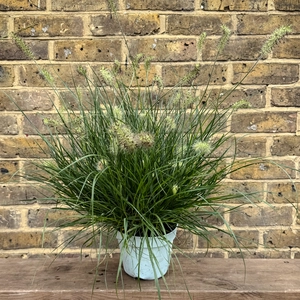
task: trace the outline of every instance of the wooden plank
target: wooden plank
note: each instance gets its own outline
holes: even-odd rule
[[[300,260],[266,259],[250,259],[245,261],[246,265],[239,259],[216,259],[208,258],[195,260],[197,259],[179,258],[183,274],[175,262],[166,277],[169,293],[161,279],[162,299],[183,300],[189,299],[187,286],[192,300],[237,300],[248,299],[281,300],[300,300]],[[0,299],[9,300],[42,300],[47,299],[64,300],[91,299],[92,291],[94,283],[93,299],[130,299],[135,300],[158,299],[154,281],[141,281],[141,291],[137,281],[123,273],[123,289],[120,281],[118,288],[118,295],[116,295],[116,273],[119,256],[115,255],[107,261],[107,267],[105,272],[105,265],[100,265],[99,274],[95,276],[95,267],[97,262],[89,259],[69,258],[58,259],[53,262],[49,259],[31,259],[23,260],[14,258],[8,259],[0,259]]]
[[[157,295],[153,293],[146,293],[142,291],[138,293],[137,292],[131,293],[127,292],[124,298],[122,294],[117,295],[114,293],[109,292],[101,293],[95,292],[93,295],[89,292],[84,292],[80,291],[70,292],[63,291],[60,293],[56,292],[32,291],[30,292],[0,293],[1,300],[48,300],[114,300],[155,300],[159,299]],[[235,293],[219,292],[214,292],[198,291],[190,294],[191,298],[188,298],[187,292],[172,292],[171,295],[164,293],[163,292],[161,300],[190,300],[188,299],[197,300],[299,300],[299,293],[273,293],[239,292]]]

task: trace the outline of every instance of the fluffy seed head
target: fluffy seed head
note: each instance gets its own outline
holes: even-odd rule
[[[247,100],[241,99],[243,100],[240,100],[236,102],[232,105],[233,110],[236,110],[246,108],[250,108],[252,107],[251,102],[250,104]]]
[[[107,167],[107,160],[105,159],[101,159],[97,162],[96,167],[97,171],[101,172],[102,171],[106,168],[104,167]]]
[[[206,155],[210,153],[211,151],[211,145],[207,142],[203,141],[199,141],[195,143],[194,142],[193,148],[196,153],[200,155]]]

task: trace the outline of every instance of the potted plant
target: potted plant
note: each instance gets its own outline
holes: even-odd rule
[[[60,100],[59,106],[55,106],[56,112],[55,118],[43,118],[43,122],[48,129],[47,135],[37,131],[43,142],[42,148],[49,157],[46,161],[34,163],[39,171],[28,175],[27,179],[44,184],[53,192],[53,199],[57,204],[56,209],[74,212],[71,219],[59,224],[58,227],[75,226],[81,228],[68,242],[78,237],[86,236],[83,244],[89,244],[92,240],[103,236],[108,233],[117,237],[121,249],[119,273],[123,262],[125,271],[130,275],[142,279],[157,279],[165,275],[169,266],[172,243],[178,228],[208,239],[210,230],[218,227],[209,221],[210,216],[222,218],[227,226],[225,233],[235,238],[223,216],[226,211],[234,208],[226,205],[230,199],[247,198],[245,194],[225,194],[221,192],[223,179],[233,172],[252,163],[248,160],[242,164],[236,161],[234,140],[226,128],[228,119],[237,108],[247,107],[248,103],[242,100],[231,106],[223,106],[226,100],[237,85],[222,98],[209,99],[209,79],[204,89],[199,91],[193,83],[202,68],[197,65],[172,88],[164,88],[161,77],[150,75],[151,59],[140,54],[131,59],[130,76],[124,75],[122,63],[116,62],[110,69],[90,70],[80,67],[77,71],[85,78],[84,94],[83,87],[68,88],[68,97],[57,89],[52,75],[44,69],[40,68],[40,73],[52,86]],[[274,32],[264,45],[257,61],[269,53],[275,44],[291,30],[287,27],[282,27]],[[222,26],[224,33],[218,45],[217,56],[221,52],[230,36],[229,28]],[[12,35],[15,41],[30,57],[34,57],[24,42],[16,35]],[[142,65],[145,71],[142,84],[137,72]],[[199,40],[200,48],[205,39],[204,33]],[[70,94],[73,104],[70,106]]]

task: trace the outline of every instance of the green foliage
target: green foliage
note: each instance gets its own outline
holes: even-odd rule
[[[40,70],[44,77],[52,86],[60,100],[60,106],[56,106],[57,116],[54,120],[45,119],[44,123],[49,129],[49,134],[38,133],[47,147],[46,151],[50,159],[43,163],[36,162],[38,173],[29,175],[28,179],[46,184],[52,191],[58,208],[75,212],[78,216],[60,223],[60,227],[79,226],[81,235],[86,232],[85,245],[104,232],[121,232],[125,243],[132,236],[163,236],[177,226],[192,233],[210,240],[210,229],[218,229],[218,226],[210,222],[211,217],[222,219],[227,229],[219,229],[236,239],[224,217],[224,213],[240,206],[233,207],[229,200],[240,198],[247,200],[249,195],[241,194],[225,194],[221,192],[223,180],[238,169],[246,167],[254,161],[243,161],[242,165],[236,161],[234,140],[227,129],[227,122],[233,112],[240,108],[250,107],[246,100],[241,100],[231,107],[224,109],[224,103],[236,86],[224,98],[205,101],[209,92],[210,78],[203,93],[199,93],[193,83],[201,71],[201,66],[197,65],[191,72],[187,74],[171,89],[165,88],[162,79],[156,75],[151,81],[150,72],[151,59],[142,55],[138,55],[131,59],[132,74],[130,79],[122,74],[122,64],[116,61],[112,69],[90,70],[80,67],[77,72],[85,79],[85,87],[68,88],[75,106],[69,106],[69,98],[64,98],[63,93],[56,89],[53,77],[50,73]],[[279,41],[289,31],[284,29],[273,35],[262,51],[263,55]],[[230,36],[230,30],[222,25],[223,33],[218,46],[217,56],[223,50]],[[143,62],[146,73],[144,80],[145,86],[140,86],[137,73]],[[14,39],[29,56],[33,56],[19,38]],[[202,47],[205,40],[205,33],[200,37],[198,47]]]
[[[241,107],[245,108],[249,105],[243,100],[226,109],[220,108],[230,93],[223,100],[215,99],[207,103],[203,101],[208,95],[209,80],[203,93],[198,95],[193,83],[202,68],[198,65],[181,79],[178,84],[171,89],[165,89],[161,78],[157,76],[151,81],[149,77],[151,58],[138,54],[132,60],[132,73],[129,82],[121,73],[122,64],[116,61],[112,69],[103,68],[98,72],[79,67],[78,72],[84,78],[86,83],[84,88],[90,99],[83,99],[81,90],[75,87],[75,91],[67,87],[75,103],[74,109],[57,89],[52,75],[42,69],[41,72],[60,98],[61,106],[56,108],[58,116],[53,120],[45,119],[44,124],[49,127],[49,135],[39,134],[47,146],[51,160],[46,163],[37,163],[39,170],[36,177],[33,173],[29,179],[45,183],[52,189],[59,207],[79,213],[77,219],[60,226],[79,225],[87,229],[97,226],[96,235],[100,230],[117,231],[124,233],[126,238],[137,235],[162,235],[177,226],[200,236],[206,236],[207,230],[216,226],[206,221],[210,215],[223,217],[223,212],[233,207],[225,205],[227,201],[240,195],[219,193],[222,180],[241,166],[235,162],[234,145],[228,142],[231,136],[226,129],[228,119],[235,110]],[[265,44],[272,48],[289,30],[285,28],[276,31]],[[223,50],[231,34],[227,26],[222,26],[223,33],[218,46],[218,54]],[[137,72],[143,62],[146,71],[145,80],[146,86],[139,85]],[[35,57],[23,41],[16,34],[12,34],[15,41],[30,57]],[[201,34],[199,41],[201,48],[205,40],[205,34]],[[187,91],[180,86],[188,83],[190,87]]]
[[[64,109],[58,109],[58,120],[45,119],[43,123],[53,131],[50,135],[40,135],[47,144],[52,161],[37,165],[42,170],[37,177],[30,178],[45,183],[53,189],[58,204],[79,214],[78,224],[87,228],[94,225],[125,233],[128,237],[136,235],[161,235],[177,225],[198,235],[204,235],[205,231],[214,225],[206,223],[204,218],[224,208],[224,202],[234,196],[218,194],[218,190],[223,179],[233,171],[234,158],[232,145],[224,146],[230,136],[226,131],[227,121],[233,109],[221,110],[216,103],[202,104],[203,95],[198,97],[194,94],[194,103],[188,110],[184,99],[178,99],[178,88],[172,90],[156,89],[156,82],[144,88],[127,86],[121,76],[106,69],[101,69],[99,79],[91,81],[86,73],[82,73],[86,80],[86,86],[90,99],[83,102],[79,93],[73,93],[76,109],[68,107],[64,98],[60,99]],[[63,224],[63,226],[74,225],[74,219],[71,224]],[[233,158],[227,163],[227,157]],[[187,77],[195,76],[188,73]]]

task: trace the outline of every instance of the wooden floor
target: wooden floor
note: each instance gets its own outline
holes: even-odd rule
[[[95,277],[95,270],[96,262],[89,259],[71,258],[56,259],[53,263],[52,259],[19,259],[15,258],[5,259],[0,259],[0,300],[47,300],[51,299],[60,300],[72,300],[99,299],[103,300],[120,299],[137,300],[152,299],[158,299],[157,292],[153,281],[141,281],[141,291],[139,288],[138,281],[128,276],[123,273],[123,288],[120,281],[116,294],[116,272],[118,261],[118,256],[108,259],[107,272],[104,265],[99,267],[99,274]],[[183,275],[177,264],[166,276],[169,292],[161,279],[160,282],[162,299],[183,300],[187,299],[200,300],[235,300],[239,299],[288,300],[300,300],[300,260],[288,260],[278,259],[274,260],[250,259],[245,261],[246,267],[241,259],[216,259],[208,258],[191,260],[186,258],[180,258]]]

